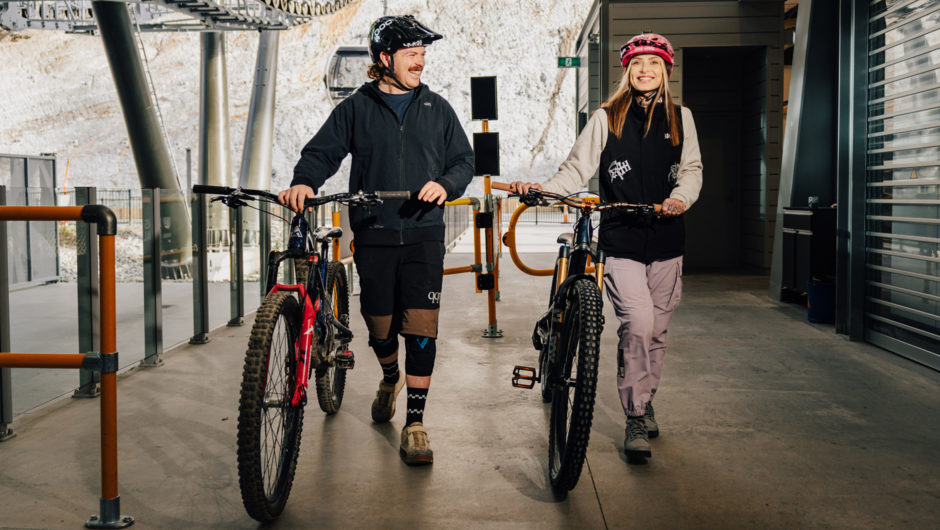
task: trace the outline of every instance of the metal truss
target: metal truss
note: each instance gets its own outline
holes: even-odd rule
[[[351,0],[320,1],[316,0],[151,0],[147,1],[131,0],[141,32],[281,30],[310,22],[313,17],[331,14],[346,6]],[[18,1],[0,1],[0,27],[13,31],[32,29],[58,30],[73,33],[96,34],[97,27],[90,0],[22,0]]]

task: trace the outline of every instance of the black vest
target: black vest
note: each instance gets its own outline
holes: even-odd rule
[[[634,103],[627,114],[620,139],[610,133],[600,159],[600,197],[605,202],[626,202],[634,204],[661,204],[676,186],[682,151],[682,135],[678,146],[671,145],[662,102],[656,105],[648,135],[642,136],[647,112],[638,103]],[[635,260],[646,264],[675,258],[684,254],[685,229],[683,217],[643,219],[615,209],[603,211],[599,233],[599,247],[610,256]],[[681,107],[676,106],[676,118],[681,125]]]

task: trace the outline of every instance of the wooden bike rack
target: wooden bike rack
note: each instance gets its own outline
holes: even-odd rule
[[[0,367],[12,368],[82,369],[100,372],[101,490],[100,513],[91,517],[86,523],[87,528],[124,528],[134,524],[134,518],[120,514],[120,497],[118,491],[117,446],[117,403],[116,374],[119,364],[116,343],[115,270],[115,237],[117,229],[117,220],[112,210],[99,204],[72,207],[12,206],[0,206],[0,221],[73,221],[97,224],[97,233],[99,237],[99,257],[100,342],[101,352],[79,353],[0,353]]]

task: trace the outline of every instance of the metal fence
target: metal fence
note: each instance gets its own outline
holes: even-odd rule
[[[140,225],[143,219],[141,197],[141,189],[97,189],[98,204],[108,206],[117,216],[119,224],[127,224]],[[66,190],[59,187],[56,191],[57,206],[76,206],[75,188]]]

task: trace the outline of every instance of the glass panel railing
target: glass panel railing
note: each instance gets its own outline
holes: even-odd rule
[[[161,240],[162,316],[164,350],[189,341],[193,334],[193,295],[192,214],[188,199],[184,192],[177,190],[160,190],[161,227],[160,225]]]

